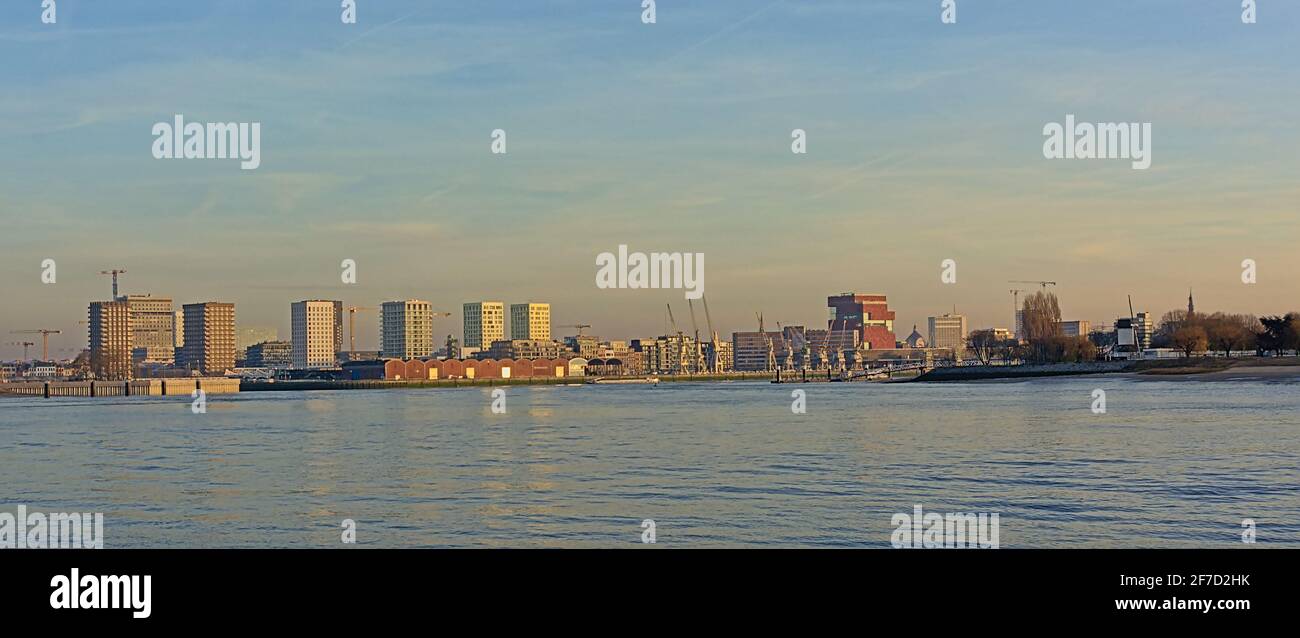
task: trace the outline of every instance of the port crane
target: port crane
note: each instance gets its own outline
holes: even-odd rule
[[[701,345],[698,327],[694,313],[692,300],[688,299],[688,306],[690,313],[694,337],[693,373],[698,374],[703,366],[703,355],[701,349]]]
[[[100,275],[111,275],[112,279],[112,299],[116,300],[118,296],[118,275],[128,272],[124,269],[113,269],[109,270],[100,271]]]
[[[707,326],[709,331],[711,347],[708,359],[706,361],[706,368],[710,373],[714,373],[718,372],[718,335],[713,326],[707,303],[707,299],[702,295],[701,296],[706,317]]]
[[[51,334],[61,334],[62,330],[37,329],[32,330],[23,330],[11,331],[12,334],[36,334],[38,333],[42,335],[42,361],[48,361],[48,336]]]
[[[773,342],[766,332],[764,326],[763,316],[760,311],[755,313],[758,322],[759,334],[765,340],[767,347],[766,371],[770,372],[776,369],[776,365]]]
[[[670,304],[666,304],[668,317],[672,330],[677,336],[677,341],[676,350],[674,353],[674,367],[689,373],[689,366],[682,366],[683,362],[689,355],[685,347],[684,340],[684,332],[678,328],[673,315]]]

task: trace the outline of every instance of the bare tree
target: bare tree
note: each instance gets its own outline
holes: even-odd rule
[[[1187,325],[1177,329],[1171,336],[1173,347],[1183,352],[1185,357],[1191,357],[1194,353],[1207,351],[1208,338],[1204,327],[1197,325]]]
[[[1050,354],[1062,333],[1059,303],[1055,294],[1040,290],[1025,298],[1022,310],[1022,325],[1025,339],[1029,342],[1031,356],[1038,361],[1050,360]]]

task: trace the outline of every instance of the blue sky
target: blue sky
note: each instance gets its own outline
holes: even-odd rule
[[[958,24],[940,24],[940,0],[658,2],[658,24],[642,25],[640,0],[438,2],[358,0],[358,25],[340,23],[338,1],[58,1],[58,24],[41,25],[39,0],[0,4],[0,146],[5,152],[0,178],[0,329],[62,328],[63,348],[81,346],[86,302],[109,295],[102,269],[124,266],[123,290],[168,295],[177,301],[234,300],[240,325],[287,328],[290,301],[323,296],[370,307],[390,298],[418,297],[457,314],[445,327],[459,335],[459,305],[475,299],[551,301],[556,324],[591,323],[596,334],[620,339],[661,333],[664,302],[685,305],[681,292],[595,289],[595,255],[628,243],[634,250],[706,253],[706,292],[720,332],[752,328],[754,311],[788,324],[824,322],[825,295],[847,290],[887,293],[898,314],[897,333],[955,306],[977,326],[1010,325],[1009,279],[1056,279],[1066,318],[1110,321],[1127,310],[1125,295],[1157,314],[1181,305],[1193,285],[1201,308],[1264,313],[1296,309],[1297,235],[1300,2],[1260,0],[1258,24],[1243,25],[1238,0],[1178,1],[958,0]],[[1152,122],[1152,169],[1134,172],[1123,161],[1049,161],[1042,158],[1042,126],[1071,112],[1082,121]],[[262,166],[242,172],[236,162],[153,160],[150,128],[177,113],[192,121],[256,121],[262,124]],[[358,260],[359,284],[344,287],[337,277],[342,258]],[[491,155],[489,134],[499,127],[508,133],[509,154]],[[1240,284],[1240,261],[1258,261],[1259,284]],[[808,131],[808,154],[790,154],[790,130]],[[39,263],[57,259],[58,284],[41,285]],[[957,285],[939,283],[940,261],[958,261]]]

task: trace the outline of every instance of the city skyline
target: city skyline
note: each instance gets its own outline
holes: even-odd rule
[[[29,62],[5,69],[0,134],[11,160],[0,174],[0,213],[3,217],[0,331],[52,328],[51,350],[85,346],[85,304],[110,298],[103,268],[126,268],[121,293],[151,293],[185,303],[220,299],[239,306],[239,326],[268,326],[288,335],[287,302],[322,297],[370,307],[391,299],[424,298],[443,310],[474,299],[550,302],[553,325],[587,323],[608,339],[661,334],[664,303],[686,304],[668,291],[596,289],[594,258],[612,245],[706,253],[709,303],[720,332],[755,329],[754,312],[784,324],[822,326],[825,296],[844,291],[888,294],[899,334],[955,307],[975,327],[1012,327],[1010,287],[1007,280],[1057,280],[1064,319],[1109,323],[1135,306],[1156,316],[1183,306],[1187,287],[1195,288],[1200,309],[1269,314],[1295,310],[1293,274],[1300,266],[1286,229],[1293,221],[1300,134],[1288,109],[1299,93],[1298,71],[1278,51],[1295,51],[1296,4],[1269,4],[1267,20],[1243,27],[1233,7],[1154,0],[1115,14],[1113,6],[1042,6],[1030,11],[1011,1],[963,6],[959,25],[937,25],[937,3],[725,2],[660,10],[660,23],[642,26],[634,7],[566,2],[534,7],[502,2],[469,7],[397,1],[365,5],[357,28],[340,28],[337,15],[305,3],[192,3],[157,13],[156,2],[61,3],[57,25],[42,25],[26,4],[0,6],[0,54]],[[1152,123],[1154,161],[1149,170],[1131,171],[1126,164],[1043,160],[1041,128],[1067,116]],[[154,161],[149,126],[179,113],[188,119],[262,122],[262,166],[243,172],[234,163]],[[357,348],[374,349],[379,322],[365,316]],[[338,283],[342,259],[357,260],[358,284]],[[490,132],[509,132],[509,154],[489,153]],[[790,131],[807,130],[808,154],[790,154]],[[1258,284],[1240,283],[1242,259],[1259,263]],[[41,283],[42,260],[57,260],[58,283]],[[940,283],[944,259],[957,262],[957,284]],[[460,317],[452,316],[436,332],[459,333]],[[246,44],[233,48],[225,35],[238,28]],[[0,359],[22,356],[6,339]]]

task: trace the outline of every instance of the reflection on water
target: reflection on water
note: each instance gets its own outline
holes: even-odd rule
[[[806,384],[808,413],[791,414],[791,386],[756,383],[508,388],[508,414],[492,415],[489,388],[246,394],[210,397],[208,414],[191,414],[188,398],[4,399],[0,404],[0,509],[25,503],[34,511],[104,511],[106,547],[339,546],[342,518],[356,519],[358,544],[376,546],[639,546],[642,519],[654,519],[662,546],[889,546],[891,515],[921,504],[932,512],[998,512],[1002,547],[1240,546],[1241,519],[1254,518],[1260,544],[1300,544],[1300,385],[1289,381],[1173,382],[1096,377],[979,384]],[[1107,390],[1107,414],[1091,413],[1092,391]]]

